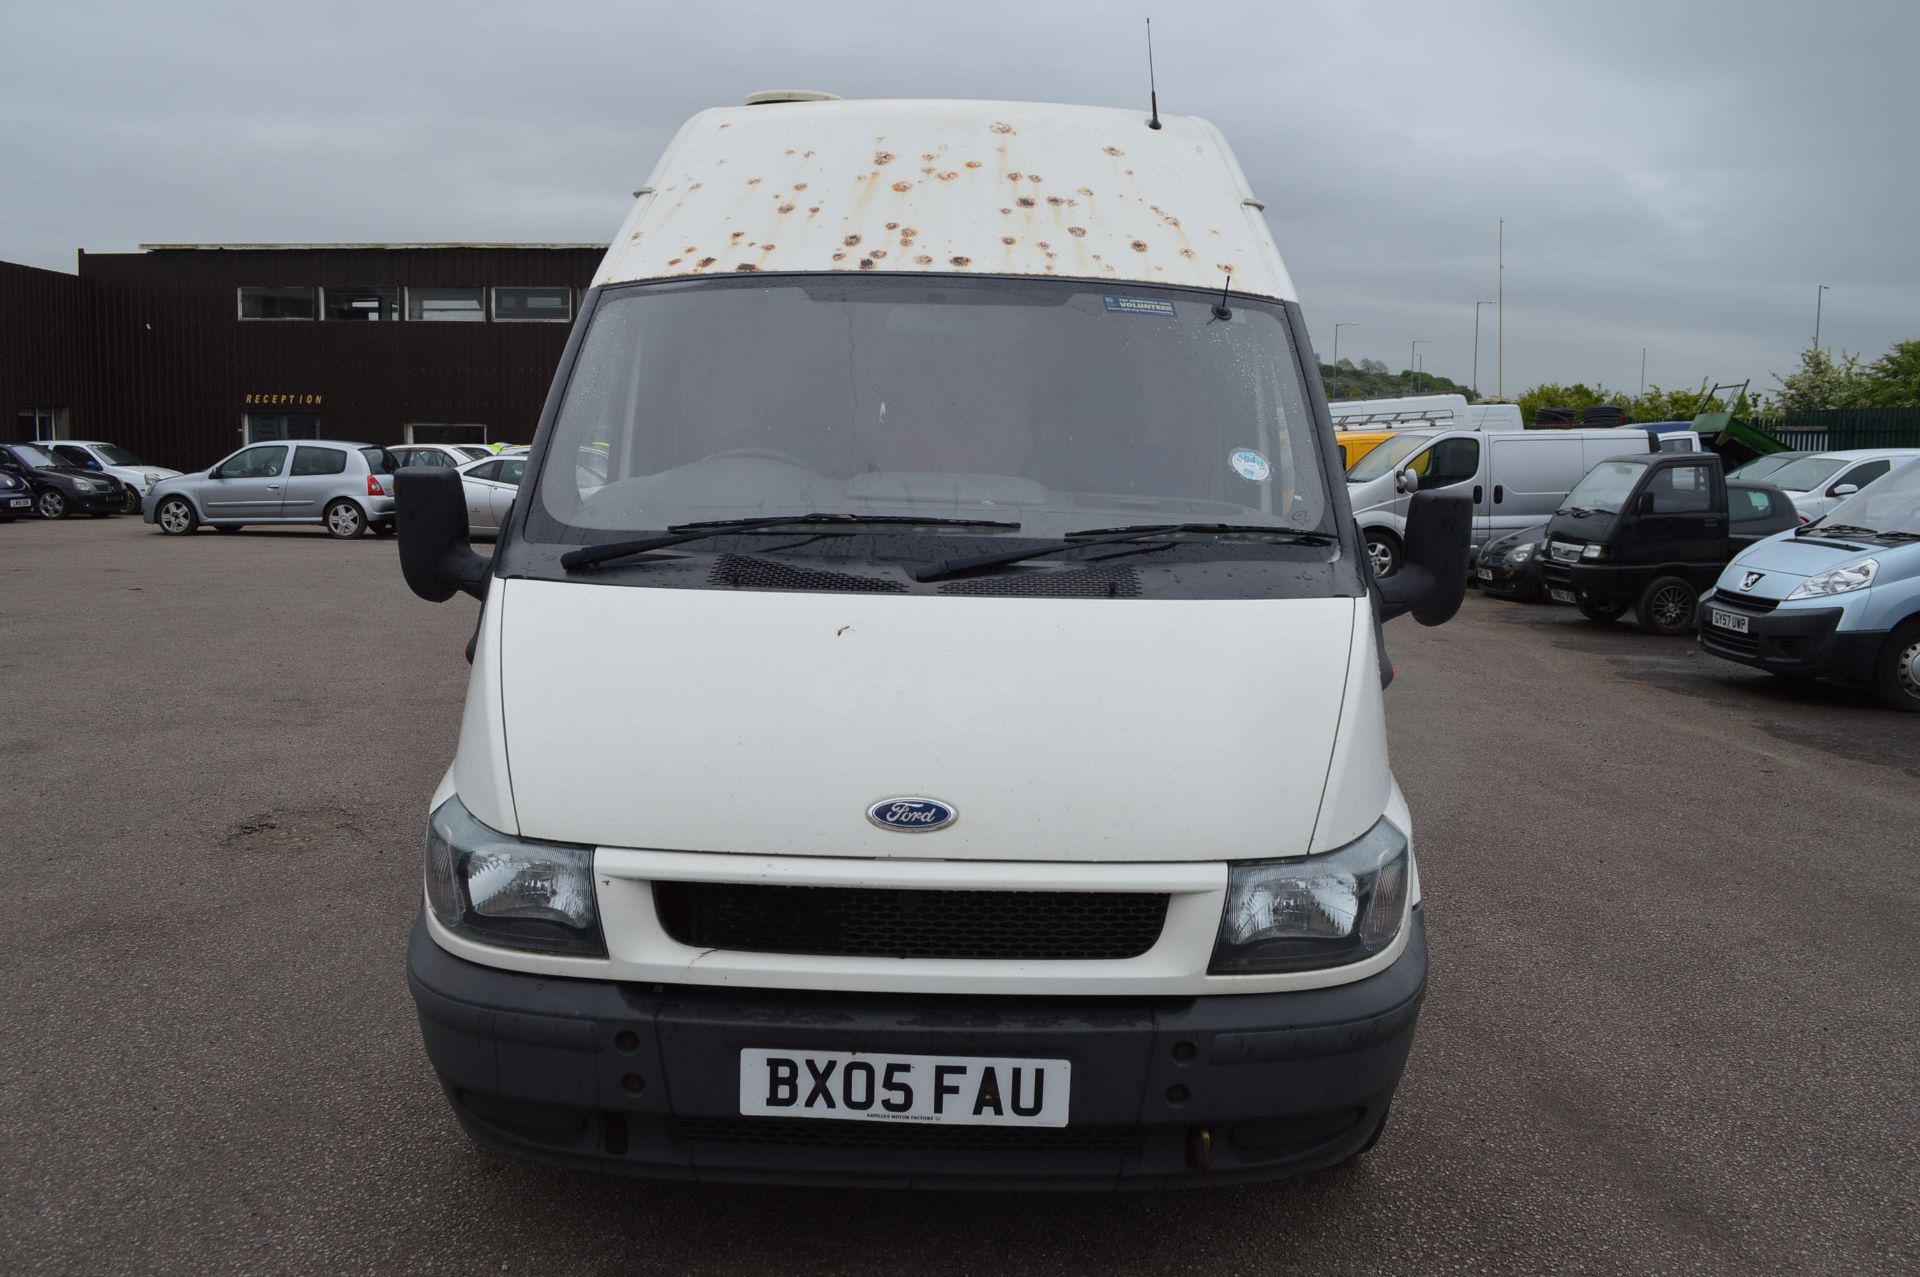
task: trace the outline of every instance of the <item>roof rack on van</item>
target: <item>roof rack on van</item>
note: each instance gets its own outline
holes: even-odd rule
[[[750,93],[746,98],[744,104],[749,106],[770,104],[804,102],[838,101],[842,100],[838,94],[822,91],[796,90],[769,90]]]

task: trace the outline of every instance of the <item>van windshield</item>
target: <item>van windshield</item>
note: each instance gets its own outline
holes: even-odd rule
[[[575,542],[696,522],[821,512],[1019,523],[1021,537],[1051,537],[1096,526],[1208,521],[1319,531],[1332,523],[1314,427],[1284,307],[1233,299],[1230,320],[1213,317],[1214,297],[1137,285],[996,279],[838,276],[707,280],[610,288],[597,299],[545,446],[526,532],[532,541]]]
[[[1629,461],[1603,461],[1588,472],[1570,492],[1562,508],[1571,511],[1604,514],[1618,514],[1644,471],[1644,463]]]
[[[1347,471],[1348,482],[1364,482],[1401,467],[1405,461],[1428,442],[1434,436],[1426,433],[1404,433],[1395,436],[1366,454]]]
[[[1836,505],[1819,523],[1820,528],[1849,528],[1866,530],[1878,535],[1892,534],[1901,538],[1920,535],[1920,461],[1899,468]]]

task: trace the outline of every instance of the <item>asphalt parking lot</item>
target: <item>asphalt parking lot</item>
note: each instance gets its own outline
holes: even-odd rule
[[[1625,627],[1595,628],[1572,612],[1471,597],[1455,623],[1429,631],[1403,619],[1387,630],[1399,677],[1388,695],[1394,762],[1415,814],[1435,973],[1419,1040],[1385,1140],[1360,1163],[1310,1179],[1257,1188],[1120,1198],[914,1195],[608,1181],[507,1163],[466,1143],[419,1049],[402,956],[417,901],[423,807],[454,746],[473,605],[419,603],[402,585],[392,541],[331,542],[315,529],[166,538],[133,519],[0,526],[0,834],[12,901],[0,937],[0,1271],[14,1274],[184,1271],[657,1272],[1910,1272],[1920,1265],[1920,890],[1920,724],[1843,687],[1790,686]]]

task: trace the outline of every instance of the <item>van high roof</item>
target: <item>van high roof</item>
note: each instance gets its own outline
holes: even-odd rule
[[[985,101],[895,100],[778,102],[709,110],[692,118],[668,145],[601,266],[594,284],[732,272],[856,271],[1051,276],[1129,281],[1218,290],[1231,274],[1233,292],[1285,300],[1297,297],[1244,175],[1217,129],[1202,119],[1166,115],[1156,131],[1139,110]]]

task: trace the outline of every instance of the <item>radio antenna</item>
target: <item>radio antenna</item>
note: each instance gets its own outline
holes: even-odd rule
[[[1230,290],[1232,276],[1229,272],[1224,283],[1220,301],[1212,307],[1212,315],[1214,319],[1224,321],[1231,320],[1232,312],[1226,304]]]
[[[1150,98],[1151,113],[1148,128],[1160,131],[1162,125],[1158,115],[1157,100],[1157,85],[1155,81],[1151,32],[1151,20],[1149,16],[1146,20],[1147,49],[1149,58]]]

